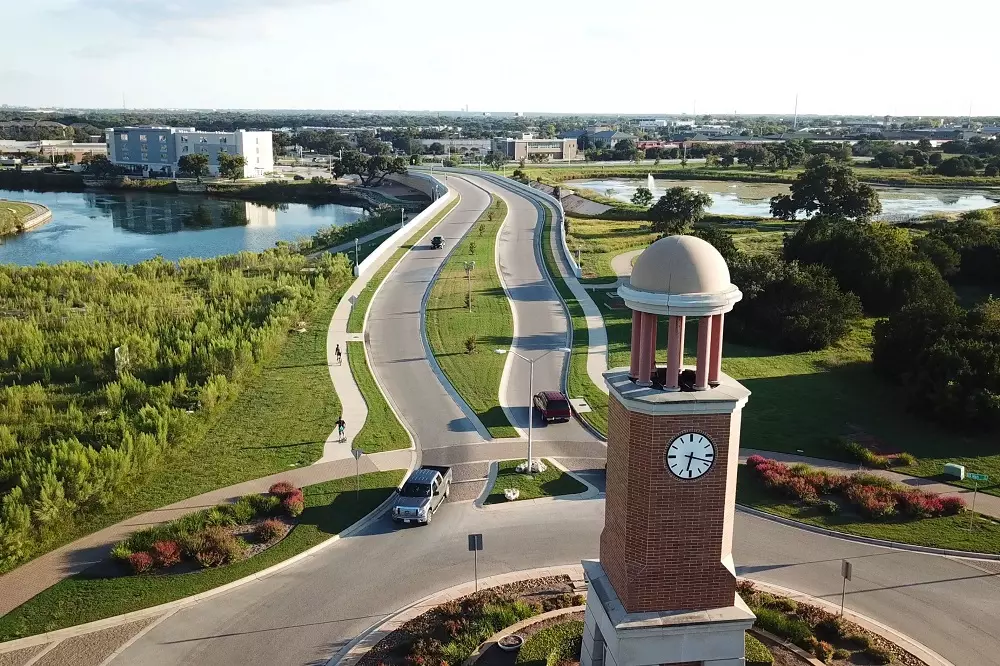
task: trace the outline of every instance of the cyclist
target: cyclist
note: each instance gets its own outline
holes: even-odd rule
[[[336,422],[340,442],[344,442],[346,439],[346,423],[341,415]]]
[[[338,365],[342,365],[342,353],[338,343],[335,348],[335,353]]]

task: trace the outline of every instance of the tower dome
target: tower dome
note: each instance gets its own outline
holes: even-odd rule
[[[694,294],[717,293],[725,291],[731,286],[729,269],[723,257],[715,247],[701,238],[683,235],[665,237],[653,243],[638,257],[631,274],[630,285],[635,290],[664,294]]]

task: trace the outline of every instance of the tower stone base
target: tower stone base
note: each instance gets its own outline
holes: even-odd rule
[[[627,613],[599,561],[583,560],[583,565],[588,584],[588,596],[580,666],[740,666],[744,663],[745,633],[753,624],[755,616],[737,594],[731,606],[693,611]]]

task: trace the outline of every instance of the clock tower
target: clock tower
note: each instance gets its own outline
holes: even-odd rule
[[[617,289],[632,312],[630,367],[610,370],[604,375],[609,391],[609,414],[605,526],[600,539],[600,561],[583,561],[589,585],[581,666],[735,666],[744,662],[744,633],[756,618],[736,593],[735,567],[731,556],[741,414],[751,392],[720,371],[724,316],[742,298],[720,253],[706,241],[690,236],[672,236],[656,241],[638,257],[629,283]],[[684,343],[687,323],[697,325],[695,365],[685,366]],[[657,326],[662,316],[668,329],[665,367],[656,363]]]

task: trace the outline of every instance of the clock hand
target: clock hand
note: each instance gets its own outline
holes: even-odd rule
[[[703,462],[711,463],[712,461],[713,460],[696,457],[694,457],[692,453],[690,456],[691,459],[696,460]]]
[[[688,455],[687,453],[688,463],[685,471],[690,471],[691,466],[693,458],[693,454],[689,453]]]

